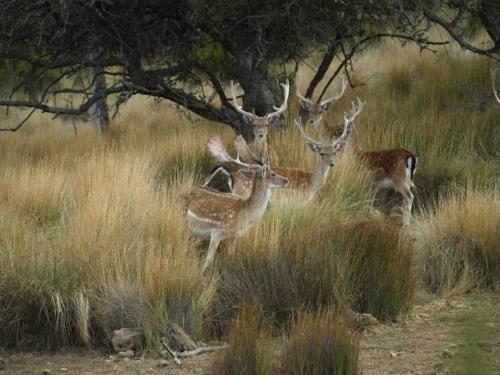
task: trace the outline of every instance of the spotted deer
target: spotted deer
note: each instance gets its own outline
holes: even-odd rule
[[[311,138],[305,131],[300,119],[295,121],[297,127],[302,135],[305,139],[310,150],[320,156],[320,161],[314,171],[306,171],[302,169],[272,165],[272,169],[289,180],[288,188],[302,192],[307,199],[311,199],[325,183],[330,168],[334,166],[346,143],[346,139],[349,133],[349,125],[360,112],[360,109],[354,104],[350,114],[344,116],[343,129],[343,133],[333,141],[326,143]],[[243,198],[247,198],[251,192],[252,180],[242,170],[230,172],[222,166],[218,168],[228,176],[228,183],[232,193]],[[235,147],[239,154],[247,156],[251,159],[251,152],[242,137],[238,137],[235,142]],[[210,182],[213,174],[207,180],[206,184]]]
[[[214,136],[208,144],[209,152],[220,162],[234,163],[248,170],[248,175],[252,180],[251,192],[247,198],[242,198],[233,194],[223,193],[211,188],[203,186],[194,187],[183,196],[186,210],[186,218],[189,228],[197,235],[210,238],[208,252],[202,270],[203,274],[213,261],[219,244],[222,240],[233,237],[241,236],[257,221],[261,218],[265,211],[271,196],[271,190],[288,184],[287,179],[274,171],[269,165],[249,164],[241,162],[239,158],[235,159],[231,158],[225,149],[219,136]]]
[[[323,117],[323,113],[329,109],[333,103],[341,98],[344,94],[348,84],[347,80],[343,76],[340,90],[333,96],[325,100],[319,101],[315,103],[312,100],[301,95],[299,91],[299,86],[297,85],[296,95],[299,99],[301,108],[305,111],[306,117],[306,124],[310,124],[314,126],[319,133],[320,139],[323,142],[330,142],[332,139],[337,138],[343,133],[343,123],[338,124],[329,124]]]
[[[500,103],[500,98],[496,89],[495,84],[496,72],[494,68],[491,68],[490,72],[491,76],[493,92],[495,98],[498,103]]]
[[[281,84],[284,92],[284,97],[282,105],[279,107],[273,107],[275,111],[262,116],[256,116],[255,111],[249,112],[245,111],[242,107],[238,105],[236,93],[236,89],[240,84],[234,84],[232,80],[230,84],[233,104],[236,111],[242,115],[245,122],[252,127],[254,135],[253,153],[258,160],[242,160],[246,162],[253,162],[257,161],[261,163],[266,163],[271,160],[276,161],[277,157],[274,151],[268,143],[268,137],[269,127],[275,124],[281,115],[286,110],[289,94],[289,83],[287,80],[285,84]]]
[[[384,150],[376,150],[364,151],[359,142],[353,142],[353,148],[358,160],[362,161],[371,172],[374,177],[373,181],[374,195],[381,188],[389,188],[398,192],[403,196],[404,202],[404,208],[402,224],[406,226],[410,224],[411,212],[414,196],[410,189],[414,187],[413,178],[418,162],[418,158],[411,152],[401,148]],[[311,121],[319,122],[319,126],[331,126],[321,122],[320,113],[310,114]],[[347,134],[352,134],[354,127],[354,122],[350,120]],[[329,139],[335,135],[324,132],[324,141]],[[365,103],[361,102],[358,98],[358,108],[360,112]]]

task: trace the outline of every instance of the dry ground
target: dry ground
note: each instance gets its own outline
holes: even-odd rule
[[[455,374],[454,362],[462,355],[460,350],[469,350],[461,335],[467,314],[483,314],[486,318],[484,325],[488,332],[482,339],[474,343],[483,353],[480,366],[486,366],[477,369],[477,374],[500,374],[500,295],[489,295],[444,299],[434,299],[424,296],[419,297],[411,312],[398,322],[373,327],[363,334],[361,341],[360,363],[363,374]],[[41,374],[45,369],[50,374],[141,374],[145,373],[182,375],[203,373],[205,368],[209,365],[212,355],[204,355],[187,359],[180,368],[170,360],[165,368],[157,368],[158,359],[151,355],[137,359],[113,359],[101,352],[59,352],[52,354],[20,353],[2,353],[6,364],[3,374]]]

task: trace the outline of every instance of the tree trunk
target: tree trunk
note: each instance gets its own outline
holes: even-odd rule
[[[321,81],[324,77],[328,70],[337,52],[337,48],[336,45],[332,45],[325,54],[320,65],[317,70],[315,75],[309,84],[305,94],[305,98],[312,98],[312,97],[317,86]]]
[[[102,135],[106,134],[108,130],[109,120],[109,116],[108,109],[105,96],[104,96],[94,104],[91,109],[91,115],[95,126],[97,131]],[[99,95],[106,90],[106,81],[103,67],[92,67],[93,73],[93,82],[92,87],[93,95]]]
[[[255,69],[245,74],[241,74],[240,81],[242,87],[244,91],[243,102],[243,110],[250,112],[255,111],[256,115],[263,116],[274,111],[273,106],[280,106],[282,102],[283,98],[280,92],[278,83],[268,77],[266,68]],[[242,120],[235,123],[235,129],[248,141],[252,141],[254,136],[252,127]]]
[[[478,12],[478,16],[481,22],[486,30],[488,34],[494,42],[498,53],[500,48],[499,44],[500,42],[500,7],[497,0],[486,0],[481,3],[480,11]]]

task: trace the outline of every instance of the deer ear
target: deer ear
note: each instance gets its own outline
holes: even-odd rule
[[[319,152],[320,151],[320,147],[317,145],[313,143],[309,142],[307,142],[308,147],[312,150],[311,151],[315,152]]]
[[[305,110],[309,111],[310,110],[310,106],[309,103],[306,102],[302,100],[300,100],[300,107],[304,109]]]
[[[342,142],[340,143],[335,146],[335,152],[337,153],[342,151],[346,145],[346,142]]]
[[[334,101],[327,101],[329,102],[325,102],[321,104],[321,109],[324,111],[328,110],[331,106],[333,102]]]
[[[246,123],[250,125],[253,125],[255,121],[255,117],[253,116],[247,115],[243,115],[243,118]]]
[[[267,118],[267,124],[268,126],[272,126],[277,123],[277,122],[279,118],[279,116],[271,116]]]

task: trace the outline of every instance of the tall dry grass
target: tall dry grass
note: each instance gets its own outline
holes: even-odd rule
[[[302,375],[310,374],[325,375],[333,375],[337,374],[354,375],[359,373],[358,365],[359,345],[357,336],[345,321],[334,313],[327,311],[322,311],[315,314],[307,314],[300,317],[293,327],[287,342],[279,360],[279,374]]]
[[[406,235],[387,218],[370,208],[369,178],[349,151],[332,171],[318,198],[306,205],[299,196],[293,199],[277,192],[263,220],[245,236],[222,246],[215,274],[203,278],[200,273],[205,246],[186,231],[178,197],[188,187],[202,181],[213,164],[204,150],[211,134],[221,133],[229,145],[234,135],[225,127],[195,118],[188,119],[168,104],[135,97],[115,120],[109,140],[101,140],[87,125],[59,120],[37,114],[18,134],[0,134],[0,346],[51,348],[66,344],[96,345],[106,341],[112,330],[124,326],[144,328],[150,344],[166,329],[168,321],[176,321],[197,338],[207,333],[225,334],[241,305],[256,305],[280,327],[290,327],[298,311],[353,307],[390,320],[409,307],[414,287],[412,246]],[[498,238],[484,230],[495,217],[498,182],[498,155],[500,111],[491,99],[487,60],[452,50],[420,55],[416,50],[387,43],[372,49],[358,60],[355,79],[367,84],[350,90],[326,116],[336,122],[357,95],[369,103],[357,120],[357,135],[366,148],[404,147],[421,156],[416,175],[416,217],[421,224],[411,232],[433,256],[424,263],[433,276],[425,278],[434,291],[448,284],[435,278],[448,251],[452,251],[469,273],[490,285],[495,258],[490,258],[498,244]],[[271,133],[271,140],[283,164],[310,169],[317,163],[292,125]],[[459,198],[471,183],[482,188],[465,199]],[[473,266],[464,261],[472,243],[475,250]],[[447,241],[451,232],[461,247],[457,252]],[[304,67],[299,71],[304,83],[312,73]],[[4,127],[13,123],[13,118],[0,117]],[[294,115],[298,102],[292,100],[290,113]],[[469,209],[465,212],[460,208],[464,201]]]
[[[421,246],[421,269],[424,286],[430,291],[451,294],[463,293],[478,288],[485,288],[491,290],[500,290],[500,201],[498,191],[482,191],[477,188],[468,187],[465,191],[458,191],[439,203],[435,210],[426,214],[421,219],[421,228],[423,239]]]
[[[250,306],[246,306],[241,311],[231,325],[228,336],[229,346],[227,350],[216,356],[206,374],[213,375],[231,375],[235,374],[248,375],[268,375],[272,373],[273,351],[269,337],[266,333],[265,325],[261,320],[258,309]]]

